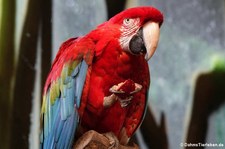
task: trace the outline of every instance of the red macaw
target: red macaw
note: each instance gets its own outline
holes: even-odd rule
[[[100,133],[113,132],[122,144],[126,144],[140,124],[143,118],[147,103],[147,97],[150,81],[150,75],[147,61],[149,60],[155,51],[158,43],[160,27],[163,21],[163,16],[161,12],[155,8],[151,7],[138,7],[125,10],[111,18],[109,21],[103,23],[86,35],[82,37],[74,38],[68,40],[62,44],[54,61],[52,67],[45,84],[43,95],[43,100],[41,114],[41,148],[50,149],[55,148],[64,149],[71,148],[74,142],[74,135],[81,134],[89,130],[94,130]]]

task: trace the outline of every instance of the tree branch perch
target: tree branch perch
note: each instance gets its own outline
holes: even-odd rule
[[[103,134],[101,134],[93,130],[90,130],[81,136],[76,142],[73,148],[74,149],[100,149],[98,148],[105,149],[109,149],[107,148],[116,149],[139,149],[139,147],[135,144],[132,145],[134,146],[126,146],[119,144],[118,147],[115,147],[111,144],[109,139]]]

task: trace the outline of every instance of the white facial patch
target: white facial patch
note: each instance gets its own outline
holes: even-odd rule
[[[122,49],[129,52],[129,43],[132,38],[138,31],[140,27],[140,19],[138,18],[135,18],[131,19],[125,19],[123,23],[123,24],[120,29],[121,33],[121,38],[120,36],[119,42],[120,44]]]

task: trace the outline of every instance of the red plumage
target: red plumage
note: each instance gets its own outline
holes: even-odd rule
[[[117,136],[122,144],[126,144],[129,138],[131,137],[142,121],[147,102],[147,97],[150,81],[150,76],[148,64],[145,58],[145,53],[135,54],[129,51],[129,43],[131,40],[139,31],[143,27],[145,23],[151,21],[156,22],[161,26],[163,19],[161,12],[152,7],[139,7],[126,10],[113,17],[108,21],[102,24],[85,36],[75,39],[70,39],[62,45],[54,61],[52,68],[45,85],[44,95],[46,95],[52,83],[53,82],[61,77],[65,63],[72,61],[80,61],[84,60],[88,66],[87,73],[83,88],[80,105],[78,109],[80,122],[77,134],[90,130],[95,130],[101,133],[112,132]],[[144,39],[139,37],[139,41]]]

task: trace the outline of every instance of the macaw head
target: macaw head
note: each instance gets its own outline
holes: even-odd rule
[[[155,8],[151,7],[134,7],[136,8],[131,8],[123,11],[113,17],[107,22],[106,21],[107,26],[118,26],[120,31],[120,34],[118,38],[119,43],[121,47],[124,51],[129,52],[132,54],[137,55],[142,54],[140,55],[145,55],[145,59],[148,60],[151,58],[155,51],[157,47],[159,39],[160,29],[161,24],[162,26],[163,20],[163,16],[161,12]]]

